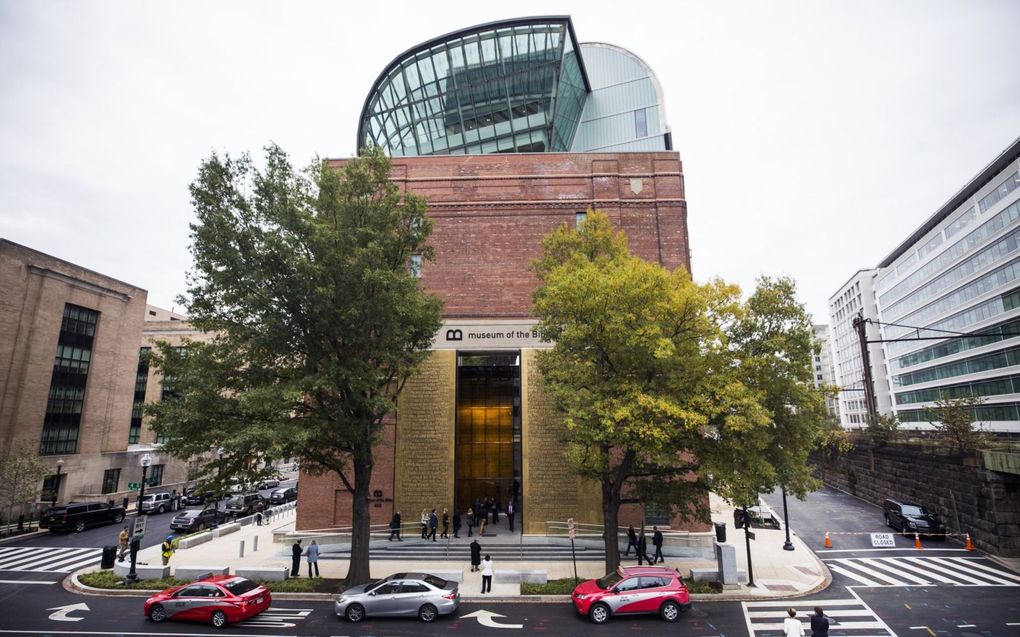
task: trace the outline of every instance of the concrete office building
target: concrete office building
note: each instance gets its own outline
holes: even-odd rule
[[[370,90],[359,124],[357,146],[378,145],[393,157],[393,180],[402,188],[426,197],[435,227],[431,240],[437,258],[419,269],[425,287],[445,300],[444,322],[422,371],[408,382],[379,449],[373,479],[372,524],[385,524],[398,509],[408,521],[425,507],[465,511],[474,499],[492,497],[505,506],[508,494],[519,484],[519,519],[525,533],[545,533],[547,520],[601,521],[599,490],[568,472],[559,440],[562,422],[542,388],[536,353],[552,345],[541,340],[530,317],[531,295],[539,283],[527,266],[541,252],[541,239],[559,225],[581,223],[589,209],[603,210],[627,234],[634,253],[669,268],[690,268],[682,165],[672,146],[660,88],[651,70],[634,54],[613,45],[578,43],[568,17],[546,17],[504,21],[465,29],[415,46],[388,64]],[[303,476],[298,511],[298,529],[342,527],[350,523],[350,499],[334,476]],[[670,523],[668,514],[630,506],[620,521]]]
[[[885,350],[893,399],[892,409],[905,428],[931,429],[927,408],[941,397],[981,396],[985,402],[973,412],[983,428],[998,432],[1020,433],[1020,337],[1015,335],[1020,331],[1020,138],[968,182],[881,262],[875,286],[884,339],[933,336],[935,340],[908,340],[886,343]],[[964,334],[965,338],[938,338]]]
[[[874,281],[878,269],[858,270],[828,301],[832,339],[836,384],[840,389],[838,400],[840,422],[845,429],[859,429],[866,426],[868,410],[865,397],[863,359],[859,338],[853,324],[854,318],[860,315],[865,319],[877,320],[878,316],[874,292]],[[880,340],[881,333],[877,323],[869,323],[866,327],[867,341],[876,341],[868,345],[872,382],[878,413],[890,414],[891,405]]]
[[[147,291],[9,241],[0,239],[0,454],[23,445],[36,450],[51,473],[43,482],[41,502],[118,499],[131,495],[127,483],[140,481],[139,458],[148,452],[153,458],[149,474],[152,486],[162,485],[168,490],[187,480],[187,464],[161,456],[150,431],[142,433],[137,388],[150,387],[149,400],[160,391],[159,379],[151,377],[147,366],[139,362],[140,341],[148,318],[159,318],[161,310],[146,305]]]
[[[828,325],[822,324],[813,325],[816,344],[812,357],[813,383],[816,388],[827,386],[833,386],[837,385],[837,380],[832,352],[832,335]],[[834,421],[839,421],[839,415],[838,398],[826,398],[825,402],[828,413]]]

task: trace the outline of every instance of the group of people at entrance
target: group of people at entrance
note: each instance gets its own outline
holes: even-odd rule
[[[444,508],[441,514],[437,514],[437,509],[422,509],[419,520],[421,539],[437,541],[437,532],[440,539],[449,539],[452,526],[453,538],[460,538],[459,532],[462,526],[462,516],[456,509],[451,516],[448,509]],[[500,505],[492,497],[485,500],[475,500],[467,510],[466,519],[469,538],[475,534],[484,535],[490,519],[493,524],[499,523]],[[402,513],[398,511],[393,514],[389,526],[389,541],[402,541]],[[505,515],[509,531],[513,532],[517,506],[513,499],[502,510]],[[441,524],[442,531],[438,532]]]
[[[653,526],[652,542],[655,549],[654,556],[649,556],[647,549],[647,540],[644,527],[640,527],[640,532],[636,532],[634,526],[630,525],[627,532],[628,538],[628,545],[624,556],[629,556],[632,546],[637,553],[638,565],[643,565],[644,560],[650,565],[665,561],[662,551],[663,539],[663,535],[657,526]]]

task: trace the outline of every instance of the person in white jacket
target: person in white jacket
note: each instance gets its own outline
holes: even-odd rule
[[[482,594],[484,594],[491,591],[493,568],[491,558],[489,554],[486,554],[481,564],[482,584]]]
[[[796,610],[790,607],[787,611],[789,617],[784,620],[784,626],[783,628],[785,637],[805,637],[805,633],[803,625],[800,620],[796,618]]]

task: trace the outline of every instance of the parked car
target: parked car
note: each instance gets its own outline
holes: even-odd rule
[[[678,572],[674,569],[653,566],[619,567],[616,571],[601,578],[583,582],[574,589],[571,597],[576,610],[596,624],[606,623],[612,615],[657,613],[666,622],[676,622],[682,612],[690,607],[690,600],[687,588]]]
[[[264,497],[257,493],[231,496],[226,503],[226,509],[227,513],[234,517],[242,517],[252,515],[258,512],[264,511],[268,505]]]
[[[271,505],[278,505],[293,501],[297,499],[297,490],[293,487],[287,487],[285,488],[279,488],[275,490],[270,494],[269,501]]]
[[[202,510],[194,509],[183,511],[174,517],[170,524],[170,529],[174,531],[188,533],[200,531],[207,528],[213,528],[224,522],[228,516],[227,512],[211,508]]]
[[[258,488],[260,490],[274,489],[280,486],[280,480],[276,478],[270,478],[261,482]]]
[[[217,575],[188,584],[172,587],[149,597],[144,604],[144,613],[147,618],[157,623],[170,619],[175,619],[210,622],[214,627],[223,628],[229,623],[239,622],[259,614],[270,607],[272,599],[269,589],[245,578],[227,575]]]
[[[917,533],[923,535],[945,535],[946,527],[936,514],[923,506],[912,502],[888,499],[883,502],[884,517],[886,525],[905,533]]]
[[[200,490],[196,487],[193,487],[185,491],[184,502],[185,506],[197,506],[206,504],[217,500],[217,495],[215,491],[209,490]]]
[[[160,493],[155,493],[145,494],[139,504],[139,510],[144,513],[162,513],[171,510],[172,494],[165,492]]]
[[[107,524],[116,524],[122,522],[125,516],[125,509],[121,506],[112,506],[107,503],[97,502],[71,502],[66,504],[56,506],[46,509],[43,513],[40,520],[40,528],[49,529],[52,533],[71,530],[77,533],[84,531],[86,527]]]
[[[439,616],[454,613],[459,605],[460,599],[458,583],[424,573],[396,573],[376,582],[352,587],[344,591],[335,601],[335,613],[353,623],[359,622],[367,617],[398,616],[417,617],[424,622],[432,622]]]

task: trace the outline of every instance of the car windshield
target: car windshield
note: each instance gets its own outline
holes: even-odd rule
[[[231,507],[239,506],[243,506],[244,502],[244,498],[241,496],[233,496],[227,500],[226,506]]]
[[[427,583],[435,588],[442,589],[446,587],[447,581],[438,577],[432,575],[426,574],[422,579]]]
[[[903,515],[908,516],[920,516],[927,515],[928,511],[924,507],[916,505],[904,505],[902,508]]]
[[[229,590],[233,594],[239,596],[252,590],[260,586],[256,582],[242,578],[237,578],[226,582],[222,585]]]
[[[201,512],[193,510],[189,510],[182,513],[180,517],[190,518],[194,518],[199,516]]]
[[[608,589],[614,585],[622,579],[622,578],[618,573],[614,572],[596,580],[598,586],[603,589]]]

